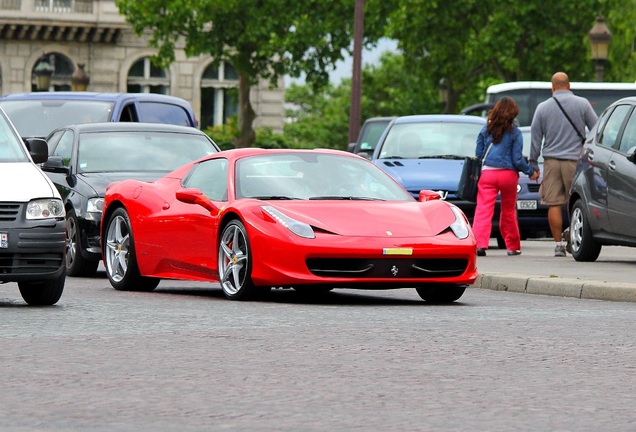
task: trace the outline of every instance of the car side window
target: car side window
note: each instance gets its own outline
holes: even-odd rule
[[[139,102],[140,112],[139,114],[141,122],[152,123],[161,123],[188,126],[192,126],[189,116],[185,109],[180,106],[166,103],[144,102]]]
[[[195,165],[184,182],[183,186],[187,188],[196,188],[200,190],[210,199],[214,201],[227,201],[227,183],[228,161],[222,158],[204,161]]]
[[[618,105],[613,111],[605,123],[599,140],[599,144],[605,147],[611,148],[616,146],[622,126],[628,113],[631,109],[631,105]]]
[[[633,110],[626,125],[622,136],[620,141],[619,150],[624,153],[629,153],[630,149],[636,148],[636,114]]]
[[[133,103],[130,103],[123,107],[120,117],[119,121],[122,122],[138,122],[139,120],[136,113],[136,109]]]
[[[69,130],[64,131],[62,136],[50,155],[62,157],[65,166],[69,166],[72,155],[73,145],[73,133]]]

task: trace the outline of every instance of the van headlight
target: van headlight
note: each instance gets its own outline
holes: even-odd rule
[[[28,220],[35,220],[65,218],[65,211],[61,199],[53,198],[49,198],[47,199],[39,199],[30,201],[27,205],[26,218]]]

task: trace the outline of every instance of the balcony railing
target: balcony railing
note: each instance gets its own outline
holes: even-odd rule
[[[35,0],[34,7],[36,12],[65,13],[93,13],[93,0]],[[8,1],[10,2],[21,1],[19,0],[1,0],[4,2]]]

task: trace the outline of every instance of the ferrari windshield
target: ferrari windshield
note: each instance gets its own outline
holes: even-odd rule
[[[108,122],[111,118],[113,103],[104,101],[68,100],[7,100],[0,104],[14,124],[19,133],[23,137],[46,137],[50,132],[59,127],[71,124],[102,122]]]
[[[8,120],[5,116],[0,113],[0,162],[26,162],[29,160],[26,154],[19,138],[15,133]]]
[[[236,198],[279,199],[315,199],[414,201],[413,197],[379,168],[364,159],[309,151],[294,152],[252,156],[238,160],[236,167]]]
[[[217,152],[216,147],[206,135],[153,131],[114,131],[112,132],[85,132],[81,134],[78,149],[78,166],[79,172],[147,172],[151,171],[168,172],[197,159]]]
[[[484,124],[479,123],[436,121],[434,122],[419,122],[394,124],[389,131],[382,147],[379,158],[415,159],[422,158],[441,157],[463,159],[467,156],[474,156],[477,137]]]

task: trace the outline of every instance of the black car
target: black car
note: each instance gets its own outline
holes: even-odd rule
[[[636,96],[618,100],[608,107],[601,115],[596,125],[588,135],[579,159],[569,200],[571,254],[578,261],[593,261],[597,259],[603,245],[619,245],[636,247]]]
[[[54,183],[63,200],[66,211],[67,232],[66,269],[69,276],[94,276],[101,259],[99,231],[104,194],[108,184],[115,181],[133,178],[147,180],[154,180],[189,162],[220,151],[217,145],[204,133],[196,128],[163,124],[139,123],[90,123],[57,128],[47,138],[49,145],[49,160],[41,166]]]

